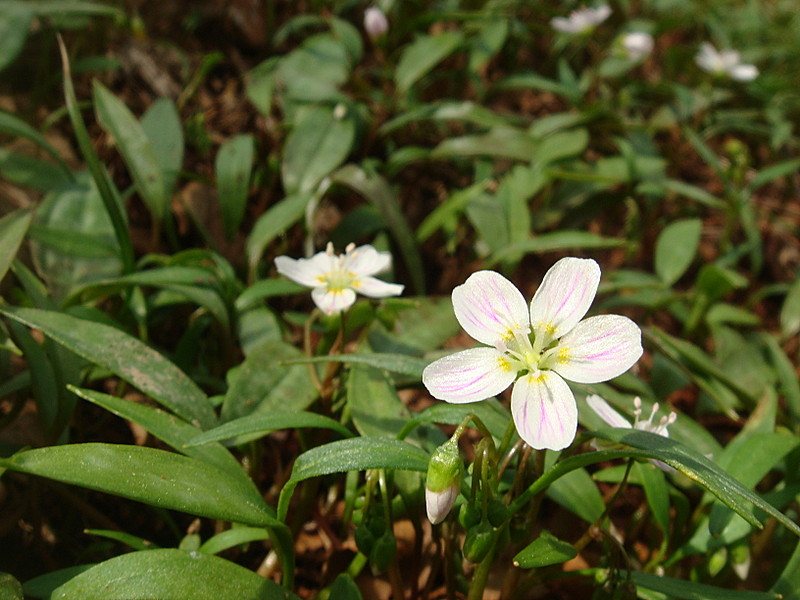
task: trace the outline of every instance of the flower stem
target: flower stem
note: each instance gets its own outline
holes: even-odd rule
[[[596,533],[602,523],[607,517],[614,505],[617,499],[626,486],[629,475],[633,466],[634,460],[630,459],[627,464],[625,472],[622,479],[607,502],[603,513],[596,519],[594,523],[589,526],[582,536],[574,545],[575,549],[579,552],[589,543]]]

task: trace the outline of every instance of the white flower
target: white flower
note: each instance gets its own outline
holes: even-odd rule
[[[739,52],[729,49],[717,51],[715,47],[708,42],[704,42],[695,57],[695,61],[700,68],[717,76],[729,77],[737,81],[747,82],[753,80],[758,76],[759,72],[756,66],[742,63]]]
[[[648,56],[652,51],[654,46],[654,39],[649,33],[643,32],[632,32],[623,35],[621,38],[621,44],[626,57],[631,60],[636,61],[642,60]]]
[[[278,256],[275,261],[278,272],[299,284],[313,288],[311,295],[314,302],[326,314],[339,313],[353,305],[356,298],[356,292],[369,297],[378,298],[398,295],[402,293],[404,285],[387,283],[371,276],[388,269],[391,264],[391,255],[387,252],[380,252],[370,245],[355,248],[355,244],[348,245],[344,255],[334,255],[333,246],[330,242],[326,250],[306,259],[295,259],[285,256]]]
[[[452,297],[456,317],[466,332],[476,340],[487,345],[451,354],[428,365],[423,372],[423,383],[435,398],[454,403],[474,402],[495,396],[513,384],[511,411],[517,430],[524,441],[534,448],[562,449],[573,441],[577,427],[577,409],[575,399],[565,379],[580,383],[597,383],[613,378],[630,368],[642,354],[641,331],[630,319],[617,315],[601,315],[582,320],[595,296],[600,278],[600,268],[593,259],[563,258],[550,268],[528,307],[520,291],[507,279],[494,271],[480,271],[471,275],[464,284],[455,288]]]
[[[591,32],[596,26],[606,20],[610,15],[612,11],[610,7],[606,5],[602,5],[596,8],[585,8],[572,11],[568,17],[555,17],[551,19],[550,23],[553,29],[563,33],[572,34],[583,34]]]
[[[439,492],[435,492],[426,487],[425,492],[427,518],[434,525],[443,521],[449,513],[460,492],[460,487],[456,484],[451,486]]]
[[[388,19],[380,8],[376,6],[369,6],[364,13],[364,28],[370,39],[374,40],[386,34],[389,27]]]
[[[676,412],[670,412],[668,416],[662,416],[659,421],[654,422],[654,418],[659,409],[659,403],[654,403],[649,417],[645,420],[641,420],[642,412],[642,403],[639,397],[634,398],[634,420],[633,424],[623,417],[602,398],[597,395],[589,395],[586,399],[588,405],[603,421],[612,427],[619,428],[630,428],[645,431],[669,438],[668,427],[676,421],[677,417]],[[673,468],[660,461],[651,459],[651,463],[668,472],[675,472]],[[592,444],[598,450],[604,447],[605,443],[597,440]]]

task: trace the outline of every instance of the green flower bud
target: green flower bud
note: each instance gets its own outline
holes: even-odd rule
[[[387,530],[381,537],[377,538],[369,555],[369,560],[371,568],[374,574],[382,573],[386,571],[395,558],[397,547],[396,539],[391,530]]]
[[[432,524],[440,523],[448,514],[459,493],[462,474],[462,465],[456,439],[450,439],[435,450],[429,462],[426,480],[426,506],[428,518]]]
[[[494,499],[489,502],[487,514],[490,524],[494,527],[499,527],[505,523],[510,517],[509,510],[503,502],[497,499]]]
[[[481,519],[481,511],[479,507],[471,503],[466,503],[461,506],[458,518],[459,522],[464,529],[468,530],[477,525]]]

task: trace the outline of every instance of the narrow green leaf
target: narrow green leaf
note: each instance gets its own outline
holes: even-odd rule
[[[579,231],[561,230],[553,232],[541,234],[526,240],[512,244],[497,252],[490,258],[489,265],[504,261],[514,262],[528,254],[550,252],[560,250],[610,248],[624,246],[627,242],[622,239],[610,238],[589,232]]]
[[[361,364],[388,371],[407,375],[421,379],[422,371],[431,361],[402,354],[382,353],[366,353],[364,354],[349,354],[306,357],[281,361],[282,364],[287,365],[313,363],[341,362],[348,364]]]
[[[502,158],[524,162],[528,162],[534,159],[537,146],[536,140],[528,133],[508,126],[502,127],[497,126],[485,133],[450,137],[439,143],[431,152],[431,157],[440,158],[460,158],[491,157]]]
[[[265,529],[242,526],[227,530],[215,535],[202,544],[198,550],[207,554],[217,554],[233,547],[256,541],[268,540],[269,534]]]
[[[134,550],[146,550],[157,549],[159,546],[147,540],[121,531],[113,530],[85,529],[84,533],[109,539],[120,542],[128,546]]]
[[[406,424],[398,435],[398,439],[404,439],[407,433],[422,423],[434,423],[454,425],[459,425],[468,415],[474,415],[480,419],[495,439],[499,442],[508,427],[511,417],[507,409],[495,399],[488,400],[476,403],[462,404],[436,403],[417,414]]]
[[[404,94],[419,80],[425,75],[437,64],[456,50],[463,40],[463,34],[459,31],[447,31],[434,35],[424,35],[420,36],[410,44],[404,48],[394,72],[394,79],[399,93]]]
[[[796,600],[800,599],[800,543],[799,541],[792,555],[770,591],[782,598],[782,600]]]
[[[9,214],[0,219],[0,281],[4,278],[14,259],[24,238],[30,224],[33,214],[30,210],[24,209],[20,209]]]
[[[641,463],[637,462],[633,466],[634,473],[641,483],[644,490],[648,505],[655,520],[667,539],[670,534],[670,513],[669,490],[663,471],[650,463]]]
[[[191,447],[189,442],[201,434],[201,430],[171,414],[150,406],[126,400],[91,390],[68,386],[71,391],[80,397],[101,407],[122,418],[136,423],[174,449],[186,455],[212,464],[232,474],[239,472],[244,475],[241,465],[232,454],[219,444],[208,444],[201,447]]]
[[[454,121],[462,121],[486,128],[490,128],[494,126],[505,126],[509,124],[509,120],[506,116],[502,116],[478,104],[468,101],[440,101],[412,108],[393,118],[382,125],[379,130],[382,135],[386,135],[406,126],[421,121],[428,120],[445,122]]]
[[[200,460],[156,449],[136,446],[94,443],[55,446],[20,452],[7,459],[0,459],[0,466],[14,470],[131,499],[151,505],[180,511],[195,515],[258,526],[281,527],[275,520],[271,508],[266,505],[252,482]]]
[[[0,109],[0,131],[15,137],[25,138],[33,142],[39,146],[44,150],[55,160],[60,164],[65,175],[71,178],[72,174],[68,167],[59,154],[41,133],[14,115]]]
[[[281,520],[285,519],[294,488],[299,482],[314,477],[354,470],[377,469],[396,469],[423,472],[427,471],[429,455],[418,447],[406,442],[386,437],[358,437],[337,441],[313,448],[298,456],[294,464],[291,477],[280,494],[278,509],[278,515]]]
[[[107,325],[73,317],[67,314],[36,309],[3,307],[0,312],[8,317],[35,329],[39,329],[46,335],[82,357],[109,370],[150,396],[192,424],[206,428],[215,423],[216,417],[206,396],[188,376],[160,354],[137,339],[113,327]]]
[[[220,147],[215,160],[215,168],[217,180],[217,188],[221,211],[221,215],[226,236],[231,239],[239,227],[244,216],[248,196],[255,151],[255,141],[252,135],[242,134],[227,141]]]
[[[773,592],[758,592],[726,589],[690,581],[672,578],[661,575],[654,575],[641,572],[632,572],[632,577],[637,586],[664,594],[670,599],[693,600],[776,600],[781,597]]]
[[[601,516],[605,508],[602,496],[593,480],[585,469],[576,469],[563,475],[552,483],[548,488],[546,493],[548,497],[588,523],[593,523]]]
[[[800,332],[800,276],[790,286],[789,291],[784,299],[780,313],[781,334],[785,339],[793,336]]]
[[[18,185],[30,188],[40,192],[47,192],[61,188],[69,184],[72,179],[59,166],[51,162],[31,156],[10,151],[4,148],[0,148],[0,174],[6,180]]]
[[[63,41],[59,36],[58,41],[64,75],[64,92],[67,111],[81,152],[98,190],[106,210],[112,222],[115,235],[120,246],[124,272],[131,272],[134,267],[135,257],[127,223],[127,218],[119,192],[114,185],[105,167],[100,161],[94,149],[93,142],[83,121],[72,81],[68,57]]]
[[[245,438],[249,441],[268,434],[276,430],[302,428],[322,428],[334,431],[345,437],[352,437],[353,433],[337,421],[325,416],[299,410],[297,411],[271,411],[267,413],[250,415],[233,420],[188,439],[184,442],[185,448],[189,449],[206,445],[216,441],[231,440],[235,443],[242,443],[236,438]]]
[[[345,185],[355,190],[375,206],[386,222],[403,257],[415,291],[424,295],[425,287],[423,262],[412,231],[400,206],[398,195],[384,178],[354,165],[348,165],[335,172],[332,177],[335,182]]]
[[[411,417],[410,412],[399,398],[392,382],[381,369],[360,365],[353,365],[349,370],[347,381],[347,392],[348,406],[355,426],[362,436],[381,436],[396,437]]]
[[[521,551],[514,557],[513,562],[514,566],[526,569],[546,566],[563,563],[577,556],[577,552],[571,544],[562,541],[546,530],[542,530],[538,538]]]
[[[685,219],[670,223],[660,234],[656,242],[654,262],[655,262],[655,272],[668,287],[674,284],[686,271],[695,257],[699,245],[702,226],[702,221],[698,219]]]
[[[54,591],[51,600],[135,600],[191,598],[195,600],[297,600],[297,596],[270,580],[262,577],[236,564],[207,553],[186,551],[177,549],[161,549],[125,554],[100,563],[72,579]]]
[[[162,223],[169,213],[171,200],[165,183],[164,176],[155,151],[142,126],[124,103],[98,81],[94,80],[94,100],[97,119],[101,126],[114,137],[115,143],[129,170],[137,191],[147,206],[154,220]]]
[[[449,298],[414,298],[415,307],[405,310],[398,315],[391,333],[377,327],[373,327],[369,336],[370,345],[376,352],[418,354],[436,349],[460,331],[461,327],[455,317],[452,304]]]

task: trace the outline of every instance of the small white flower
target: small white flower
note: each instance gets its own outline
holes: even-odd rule
[[[728,77],[737,81],[746,82],[754,80],[759,74],[757,67],[751,64],[742,63],[739,52],[729,49],[717,51],[715,47],[708,42],[704,42],[695,57],[695,61],[698,66],[704,70],[716,76]]]
[[[588,405],[603,421],[612,427],[619,428],[630,428],[645,431],[669,438],[668,427],[676,421],[677,414],[671,411],[668,416],[662,416],[660,420],[655,423],[654,418],[659,409],[659,403],[654,403],[650,415],[646,420],[642,420],[642,403],[639,397],[634,398],[634,420],[633,424],[623,417],[602,398],[597,395],[589,395],[586,399]],[[651,459],[651,463],[668,472],[674,472],[673,468],[660,461]],[[604,442],[596,440],[593,445],[598,450],[604,447]]]
[[[562,449],[573,441],[577,427],[577,408],[573,393],[564,379],[580,383],[597,383],[616,377],[632,366],[642,354],[641,331],[630,319],[617,315],[601,315],[582,320],[589,308],[599,286],[600,268],[592,259],[563,258],[550,268],[528,307],[520,291],[506,278],[494,271],[478,271],[453,290],[452,299],[456,317],[466,332],[476,340],[487,345],[448,355],[428,365],[423,372],[423,383],[435,398],[453,403],[475,402],[495,396],[513,384],[511,410],[514,422],[522,439],[535,449]]]
[[[387,283],[372,276],[388,269],[391,264],[391,254],[387,252],[380,252],[370,245],[355,248],[355,244],[348,245],[344,255],[334,255],[333,246],[330,242],[325,250],[307,259],[294,259],[281,255],[274,260],[279,273],[302,285],[313,288],[311,293],[313,301],[325,314],[334,314],[345,310],[354,304],[357,292],[365,296],[376,298],[395,296],[402,293],[404,285]]]
[[[622,35],[621,39],[621,44],[627,58],[634,61],[639,61],[645,59],[652,52],[654,45],[654,39],[649,33],[643,32],[633,32]]]
[[[598,25],[607,19],[610,15],[612,11],[610,7],[606,5],[602,5],[596,8],[584,8],[572,11],[568,17],[553,17],[550,22],[552,28],[560,32],[573,35],[578,34],[585,34],[590,32]]]
[[[386,34],[389,27],[389,23],[387,17],[379,7],[375,6],[369,6],[364,13],[364,28],[370,39],[374,40]]]

